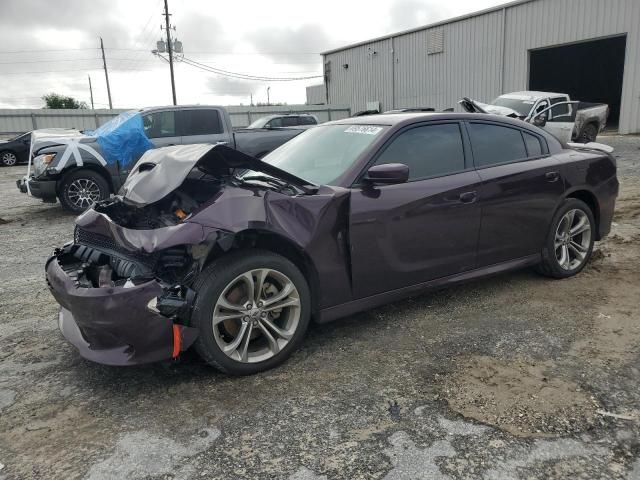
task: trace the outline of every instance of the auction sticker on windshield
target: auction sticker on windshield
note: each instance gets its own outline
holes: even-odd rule
[[[372,126],[354,125],[347,128],[344,132],[347,133],[354,133],[371,135],[375,135],[382,131],[382,127]]]

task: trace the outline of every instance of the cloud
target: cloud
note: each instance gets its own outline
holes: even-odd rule
[[[450,10],[440,2],[429,0],[401,0],[391,5],[389,12],[389,27],[392,32],[404,30],[422,26],[448,18],[450,15]]]
[[[216,75],[212,73],[212,76],[206,80],[206,87],[209,93],[219,96],[231,96],[248,97],[253,93],[257,92],[264,84],[264,82],[253,81],[249,80],[243,80]]]
[[[245,40],[266,56],[283,63],[305,63],[318,60],[318,53],[332,47],[333,42],[322,26],[314,24],[306,24],[298,27],[288,27],[274,26],[267,28],[262,28],[248,32],[245,36]]]

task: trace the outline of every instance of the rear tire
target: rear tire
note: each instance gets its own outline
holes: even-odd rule
[[[301,343],[310,322],[311,304],[309,287],[303,275],[295,265],[283,256],[264,250],[241,250],[215,260],[200,274],[194,285],[197,294],[191,319],[191,326],[199,329],[199,334],[194,346],[196,351],[205,362],[225,373],[233,375],[248,375],[274,368],[284,362]]]
[[[580,135],[579,140],[580,143],[586,143],[595,142],[598,134],[598,129],[596,125],[591,123],[584,126]]]
[[[4,166],[15,166],[17,163],[17,157],[15,153],[11,151],[4,151],[0,153],[0,163]]]
[[[542,261],[538,268],[539,273],[554,278],[567,278],[575,275],[583,269],[590,259],[592,254],[596,232],[596,226],[593,213],[588,205],[580,200],[568,197],[558,209],[553,219],[542,253]]]
[[[86,169],[79,169],[71,172],[64,177],[59,186],[58,195],[63,208],[68,211],[79,214],[85,211],[95,202],[108,198],[110,194],[109,184],[103,176],[96,172]]]

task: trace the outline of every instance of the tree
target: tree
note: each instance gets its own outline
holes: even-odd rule
[[[86,102],[80,102],[72,97],[58,94],[54,93],[50,93],[41,97],[45,102],[45,107],[42,108],[51,109],[88,109]]]

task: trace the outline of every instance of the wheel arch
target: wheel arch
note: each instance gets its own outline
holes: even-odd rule
[[[108,185],[110,193],[115,193],[114,189],[113,180],[111,176],[107,170],[100,165],[95,164],[91,163],[85,163],[81,166],[77,165],[72,165],[66,168],[61,172],[58,180],[56,186],[57,193],[60,195],[60,188],[65,179],[71,174],[77,171],[82,170],[89,170],[93,172],[98,174],[104,178]]]
[[[577,188],[577,189],[570,191],[565,195],[565,199],[570,198],[574,198],[582,201],[589,206],[593,214],[596,225],[596,240],[600,240],[600,206],[597,197],[594,193],[587,189],[581,188]]]
[[[310,256],[299,246],[285,236],[278,233],[267,230],[259,229],[247,229],[235,234],[232,245],[229,249],[225,250],[218,245],[211,249],[204,264],[203,269],[212,261],[228,253],[243,249],[257,248],[269,251],[283,256],[293,263],[301,272],[309,284],[309,289],[311,294],[312,314],[312,318],[316,320],[319,309],[319,275],[316,267]]]

